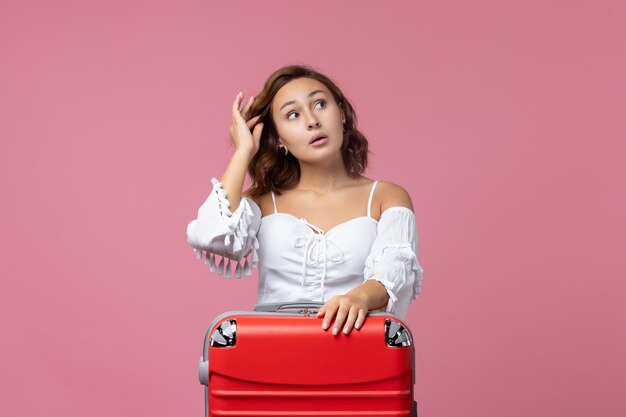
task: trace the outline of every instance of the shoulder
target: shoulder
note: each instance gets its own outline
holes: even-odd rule
[[[379,180],[375,192],[375,199],[377,203],[376,205],[380,207],[380,213],[382,213],[388,208],[396,206],[406,207],[413,211],[413,206],[411,198],[408,192],[400,185],[387,181]]]
[[[242,196],[254,201],[261,210],[262,216],[265,216],[274,212],[273,208],[273,204],[270,192],[260,195],[262,196],[252,198],[248,192],[242,192]]]

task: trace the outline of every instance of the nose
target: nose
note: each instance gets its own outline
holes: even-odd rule
[[[307,124],[309,128],[318,127],[320,126],[320,124],[318,120],[314,114],[313,113],[309,113],[308,115]]]

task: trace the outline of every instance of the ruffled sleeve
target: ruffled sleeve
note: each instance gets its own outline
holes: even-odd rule
[[[387,209],[382,213],[378,226],[378,233],[365,264],[364,274],[365,280],[372,279],[380,281],[385,287],[389,295],[389,301],[384,311],[395,315],[402,319],[405,317],[409,304],[421,291],[423,269],[418,262],[417,253],[417,232],[414,212],[407,207],[396,206]]]
[[[197,219],[190,221],[187,227],[187,241],[193,247],[198,259],[204,258],[204,263],[210,265],[210,271],[215,272],[227,278],[231,278],[234,269],[234,276],[238,278],[251,275],[251,268],[256,268],[258,261],[257,251],[259,247],[257,235],[261,222],[261,211],[259,207],[252,199],[242,196],[240,203],[234,212],[229,211],[230,203],[226,197],[226,193],[221,184],[216,178],[212,178],[213,189],[206,200],[199,209]],[[218,263],[217,256],[222,256]],[[252,255],[251,261],[247,259]]]

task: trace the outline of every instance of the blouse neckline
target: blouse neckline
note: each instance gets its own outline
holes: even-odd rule
[[[308,222],[305,218],[299,218],[289,213],[279,212],[275,212],[262,217],[261,220],[262,221],[268,217],[279,215],[285,215],[298,221],[305,223],[311,231],[318,234],[327,235],[336,229],[341,226],[363,218],[370,219],[377,224],[379,221],[370,216],[359,216],[337,224],[326,231],[313,224]]]
[[[275,212],[261,217],[261,223],[265,219],[277,215],[285,215],[296,220],[304,222],[310,226],[314,226],[323,232],[320,234],[327,234],[340,226],[362,218],[372,219],[376,224],[381,221],[369,216],[364,215],[356,217],[340,223],[334,226],[325,232],[320,228],[310,223],[304,218],[299,218],[296,216],[289,213],[281,212]],[[381,220],[385,213],[396,210],[404,211],[408,211],[410,215],[414,215],[414,212],[410,208],[402,206],[393,206],[384,210],[381,214]]]

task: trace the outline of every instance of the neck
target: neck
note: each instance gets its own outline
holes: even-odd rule
[[[300,161],[300,169],[301,173],[299,183],[297,188],[301,190],[312,191],[322,194],[341,186],[345,184],[351,180],[347,172],[340,153],[337,158],[323,162],[309,163]]]

